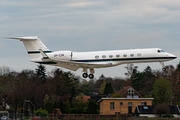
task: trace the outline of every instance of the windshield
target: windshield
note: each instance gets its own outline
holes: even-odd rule
[[[164,50],[157,50],[158,53],[165,52]]]

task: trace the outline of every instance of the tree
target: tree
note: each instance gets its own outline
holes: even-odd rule
[[[40,64],[41,65],[36,65],[39,67],[36,69],[36,73],[38,77],[39,76],[43,83],[45,82],[47,77],[46,73],[46,69],[44,65]]]
[[[107,83],[106,84],[106,80],[98,80],[96,83],[99,81],[101,81],[102,82],[99,89],[99,93],[102,94],[103,94],[105,87]]]
[[[144,70],[143,72],[139,72],[134,75],[131,79],[132,87],[138,91],[142,96],[149,96],[152,92],[153,85],[155,80],[156,80],[155,77],[152,72],[151,68],[149,66],[148,65]]]
[[[101,80],[105,79],[105,76],[103,74],[98,78]]]
[[[79,93],[81,93],[81,92],[85,94],[86,95],[90,95],[92,90],[91,90],[89,86],[89,82],[88,81],[83,79],[80,83],[79,86]],[[76,89],[77,89],[77,88],[76,87]]]
[[[180,60],[179,63],[178,62],[176,70],[179,71],[180,71]]]
[[[138,66],[134,66],[134,64],[128,64],[125,68],[127,69],[127,73],[124,74],[129,78],[131,78],[135,73],[136,75],[137,71]]]
[[[111,85],[111,83],[106,83],[104,91],[104,94],[112,94],[113,93],[113,89]]]
[[[5,66],[1,66],[3,67],[0,67],[0,76],[5,76],[9,75],[12,71],[9,67]]]
[[[73,104],[72,108],[74,108],[70,111],[73,113],[79,114],[83,114],[87,112],[86,111],[88,103],[83,100],[83,95],[81,95],[79,99],[73,99]]]
[[[169,109],[168,105],[167,105],[163,103],[161,104],[156,105],[154,109],[154,113],[160,117],[164,114],[168,114],[169,113]]]
[[[93,100],[89,99],[87,109],[87,113],[90,114],[98,114],[98,109],[99,107],[97,103]]]
[[[162,78],[157,80],[156,80],[155,84],[154,82],[153,91],[154,103],[157,104],[163,103],[167,104],[171,104],[170,103],[172,96],[172,92],[171,87],[169,81],[165,80],[167,79]]]

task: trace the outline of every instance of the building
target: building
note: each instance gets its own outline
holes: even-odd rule
[[[116,93],[117,94],[118,94],[122,97],[120,98],[102,98],[99,100],[100,106],[100,114],[103,115],[107,115],[124,114],[130,114],[134,113],[135,110],[137,106],[152,106],[152,100],[153,102],[154,98],[142,98],[142,96],[135,90],[130,86],[126,87],[123,88],[123,89]]]
[[[153,98],[103,98],[99,101],[100,103],[100,114],[102,115],[106,115],[123,114],[130,114],[134,113],[136,107],[140,105],[145,105],[152,106],[152,104]]]
[[[153,117],[151,118],[155,117],[159,116],[154,113],[155,107],[153,106],[137,106],[135,110],[135,113],[133,113],[137,116],[144,117]],[[168,113],[161,116],[164,117],[172,117],[172,116],[176,118],[180,118],[180,109],[178,105],[174,106],[168,106],[167,110],[168,108]]]

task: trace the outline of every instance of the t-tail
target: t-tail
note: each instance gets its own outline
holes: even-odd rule
[[[43,57],[40,51],[41,50],[45,53],[53,52],[49,50],[42,42],[39,37],[35,36],[30,36],[28,37],[6,37],[9,39],[16,39],[22,41],[26,49],[28,54],[29,54],[30,60],[30,61],[35,62],[39,62],[46,61],[42,59]]]

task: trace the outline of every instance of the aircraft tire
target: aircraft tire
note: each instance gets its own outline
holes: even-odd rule
[[[83,78],[87,78],[88,76],[88,74],[87,73],[83,73],[82,76]]]
[[[92,79],[94,78],[94,75],[93,74],[89,74],[89,78]]]
[[[162,68],[163,71],[166,71],[166,68]]]

